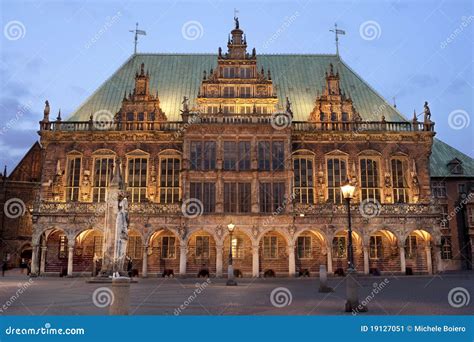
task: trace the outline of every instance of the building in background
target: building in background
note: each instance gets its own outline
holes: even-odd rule
[[[220,47],[217,54],[135,54],[66,120],[50,118],[49,103],[40,124],[40,144],[35,144],[12,174],[2,182],[2,255],[15,267],[31,253],[32,272],[36,274],[90,275],[100,268],[104,250],[104,222],[108,187],[114,167],[121,167],[130,204],[130,234],[127,253],[140,276],[155,276],[170,270],[177,275],[198,275],[201,271],[222,277],[231,245],[235,271],[245,276],[316,274],[323,263],[332,274],[347,268],[347,214],[339,187],[349,179],[356,187],[356,197],[353,201],[353,232],[356,268],[360,273],[419,274],[471,268],[474,231],[473,192],[474,160],[434,138],[435,132],[427,103],[423,118],[407,120],[348,67],[338,55],[257,55],[255,49],[248,51],[245,35],[237,23],[228,40],[226,53]],[[6,204],[13,197],[24,203],[23,215],[13,218]],[[231,242],[226,228],[230,222],[237,227]]]

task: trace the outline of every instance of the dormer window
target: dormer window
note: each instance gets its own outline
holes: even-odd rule
[[[454,158],[453,160],[448,163],[448,169],[451,174],[463,174],[462,160],[461,162],[458,158]]]

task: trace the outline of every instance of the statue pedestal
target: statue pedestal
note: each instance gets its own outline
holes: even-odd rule
[[[131,279],[127,277],[118,277],[116,278],[112,278],[112,290],[114,297],[113,302],[109,309],[109,315],[128,315],[129,311],[130,301],[130,287]]]

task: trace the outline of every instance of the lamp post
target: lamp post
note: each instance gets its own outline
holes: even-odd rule
[[[232,247],[232,242],[233,232],[235,228],[235,226],[233,223],[229,223],[227,227],[230,234],[229,237],[229,251],[228,272],[228,279],[226,285],[229,286],[235,286],[238,284],[237,283],[234,278],[233,264]]]
[[[343,196],[346,201],[348,217],[348,243],[347,247],[348,261],[348,265],[346,281],[346,293],[347,299],[345,307],[345,312],[363,312],[368,311],[366,307],[359,304],[358,297],[358,285],[356,279],[356,272],[354,264],[353,251],[352,230],[351,221],[350,202],[354,195],[355,190],[355,186],[351,185],[349,180],[347,180],[346,184],[342,185],[341,189]]]

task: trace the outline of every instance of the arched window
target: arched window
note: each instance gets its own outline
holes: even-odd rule
[[[160,190],[159,188],[160,203],[177,203],[180,199],[180,193],[179,174],[181,166],[180,160],[179,158],[168,156],[170,157],[160,157]]]
[[[342,159],[338,158],[328,158],[327,161],[328,201],[337,204],[342,203],[342,195],[340,187],[345,182],[347,178],[347,174],[346,161]]]
[[[94,159],[94,167],[93,200],[95,202],[102,202],[106,200],[106,195],[109,182],[112,177],[114,158],[111,156],[105,156],[103,157],[98,157]]]
[[[313,162],[311,158],[301,156],[294,159],[294,192],[295,200],[300,203],[310,204],[314,203],[314,173]]]
[[[380,202],[379,172],[378,163],[373,159],[365,158],[361,158],[360,162],[361,196],[362,200],[369,199],[374,199]]]
[[[407,198],[406,187],[407,189],[405,178],[405,171],[404,166],[402,161],[398,159],[392,159],[391,164],[392,177],[392,181],[393,195],[394,203],[407,203]]]

